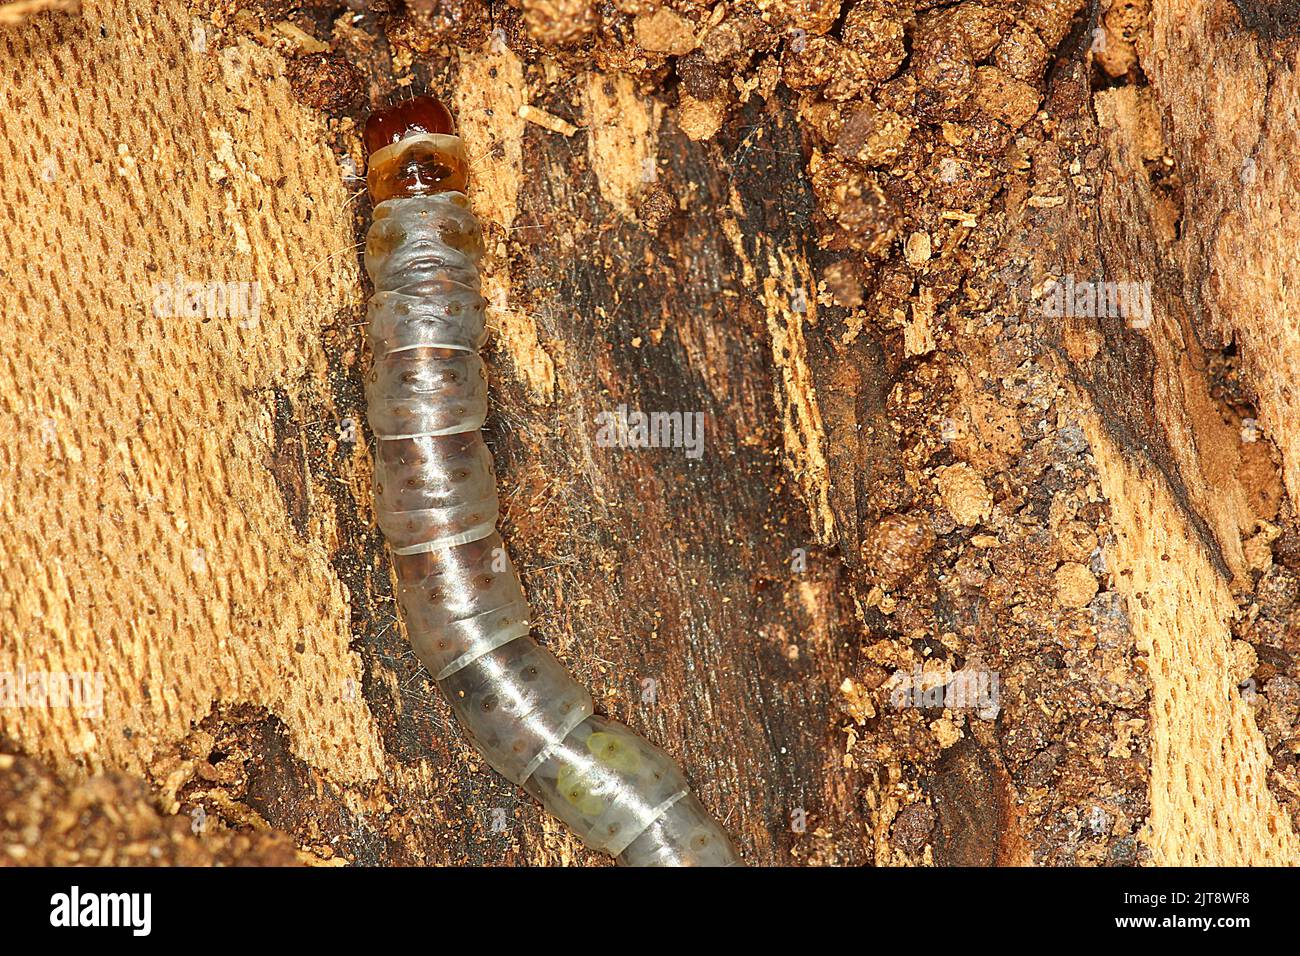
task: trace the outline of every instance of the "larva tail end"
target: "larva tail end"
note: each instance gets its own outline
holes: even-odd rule
[[[439,99],[430,95],[425,95],[373,112],[366,121],[364,135],[366,150],[368,156],[411,135],[426,134],[454,134],[454,123],[450,111]]]

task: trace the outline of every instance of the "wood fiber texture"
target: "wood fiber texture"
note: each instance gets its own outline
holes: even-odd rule
[[[61,767],[146,769],[222,700],[255,700],[284,722],[298,754],[343,780],[375,780],[383,754],[374,718],[343,690],[362,675],[360,658],[349,649],[347,594],[329,564],[327,508],[299,528],[276,480],[277,469],[301,473],[306,441],[329,440],[324,426],[287,445],[276,438],[277,395],[312,387],[326,368],[319,323],[359,299],[344,182],[314,118],[274,83],[274,58],[246,44],[210,56],[193,48],[190,18],[181,6],[87,7],[81,18],[39,20],[3,34],[3,285],[0,397],[5,418],[2,559],[6,586],[2,611],[6,670],[99,671],[105,680],[102,720],[48,708],[6,714],[7,730]],[[181,282],[257,281],[266,297],[259,314],[229,319],[155,315],[156,286]]]
[[[1250,581],[1278,570],[1258,549],[1262,537],[1271,539],[1282,490],[1265,444],[1240,441],[1236,417],[1217,415],[1206,387],[1206,351],[1234,345],[1260,424],[1280,453],[1280,474],[1293,507],[1300,489],[1300,410],[1295,380],[1300,365],[1300,324],[1289,280],[1299,263],[1300,233],[1295,204],[1300,107],[1295,14],[1273,4],[1282,31],[1254,29],[1261,4],[1154,1],[1149,31],[1136,44],[1151,85],[1148,91],[1097,97],[1098,119],[1111,126],[1112,183],[1126,218],[1113,217],[1102,237],[1112,259],[1140,256],[1155,277],[1165,323],[1152,336],[1160,366],[1152,397],[1170,444],[1185,463],[1176,470],[1188,487],[1189,503],[1176,508],[1158,483],[1133,474],[1131,461],[1104,470],[1107,497],[1127,511],[1117,543],[1116,564],[1134,569],[1129,582],[1149,613],[1134,621],[1140,642],[1151,647],[1154,723],[1152,845],[1158,860],[1176,864],[1295,864],[1300,858],[1300,842],[1292,818],[1263,783],[1275,769],[1250,705],[1236,685],[1253,680],[1246,644],[1233,640],[1232,621],[1241,617],[1230,592],[1248,592]],[[1171,240],[1160,204],[1140,185],[1143,145],[1162,138],[1183,178],[1178,235]],[[1184,517],[1172,527],[1151,519],[1165,513]],[[1145,248],[1133,238],[1141,223],[1149,224]],[[1252,599],[1238,600],[1249,617]]]

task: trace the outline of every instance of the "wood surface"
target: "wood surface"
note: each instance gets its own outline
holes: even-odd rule
[[[103,713],[39,706],[0,709],[5,801],[51,831],[59,825],[32,802],[152,801],[129,845],[157,837],[171,860],[275,862],[390,864],[597,864],[602,862],[476,758],[405,641],[373,512],[363,397],[365,284],[357,248],[367,220],[357,125],[372,102],[427,86],[447,96],[473,159],[471,197],[489,237],[491,419],[504,521],[542,640],[591,687],[598,706],[669,750],[753,864],[892,865],[1295,863],[1300,615],[1294,498],[1300,489],[1294,293],[1297,22],[1285,9],[1227,0],[1106,4],[1077,2],[788,4],[611,8],[575,42],[589,4],[383,4],[359,16],[326,6],[189,6],[169,2],[38,13],[0,31],[0,416],[0,671],[88,671],[104,676]],[[1031,308],[1046,279],[1067,274],[1148,281],[1155,321],[1045,320]],[[597,416],[619,408],[704,414],[704,452],[601,447]],[[156,315],[155,286],[174,279],[259,282],[257,318]],[[948,682],[954,673],[996,673],[1001,698],[994,712],[891,705],[891,690],[915,669]],[[17,824],[0,832],[20,861],[134,859],[111,835],[27,847]],[[972,66],[970,104],[946,88],[958,47]],[[826,37],[850,54],[825,70]],[[204,821],[188,838],[175,818]]]

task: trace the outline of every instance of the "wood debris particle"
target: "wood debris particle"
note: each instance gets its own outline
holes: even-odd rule
[[[915,516],[897,514],[884,517],[869,531],[861,547],[862,560],[877,583],[868,597],[868,606],[883,606],[884,596],[875,592],[881,587],[893,587],[904,581],[912,574],[935,543],[934,533],[925,521]]]
[[[1080,563],[1066,562],[1057,569],[1054,576],[1057,599],[1064,607],[1082,608],[1089,603],[1098,591],[1098,582],[1089,569]]]
[[[907,262],[914,267],[920,267],[930,260],[932,249],[931,237],[927,231],[919,230],[912,233],[907,241],[904,252]]]
[[[871,699],[869,690],[858,684],[851,678],[845,678],[838,689],[844,698],[843,708],[846,714],[859,726],[864,724],[866,720],[876,716],[876,711]]]
[[[934,294],[925,288],[912,305],[908,318],[904,326],[904,344],[905,354],[910,357],[930,353],[936,348],[936,342],[931,325],[935,310]]]
[[[980,475],[967,464],[962,463],[939,469],[937,475],[940,496],[946,509],[959,524],[969,527],[987,519],[992,509],[992,496]]]
[[[638,44],[647,51],[665,53],[679,57],[696,49],[697,41],[690,21],[669,8],[661,8],[655,12],[638,16],[634,22],[634,31]]]
[[[528,104],[524,104],[519,107],[518,114],[521,119],[567,137],[571,137],[579,128],[575,125],[555,115]]]
[[[956,744],[964,735],[962,731],[951,719],[944,717],[931,723],[930,728],[939,747],[944,750]]]
[[[274,33],[287,42],[294,53],[307,55],[328,53],[330,49],[330,44],[319,40],[312,36],[292,22],[286,21],[279,21],[274,26]]]
[[[693,141],[704,141],[710,139],[721,129],[725,115],[725,101],[715,100],[701,100],[687,94],[682,94],[679,100],[678,111],[678,126]]]

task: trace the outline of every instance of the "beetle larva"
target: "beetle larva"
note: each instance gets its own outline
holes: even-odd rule
[[[415,653],[435,678],[468,736],[490,766],[529,792],[591,847],[614,856],[624,865],[739,865],[741,860],[729,838],[688,788],[682,773],[666,754],[617,722],[593,713],[593,698],[531,634],[522,587],[496,529],[498,502],[491,456],[479,432],[487,414],[486,371],[477,351],[485,341],[484,305],[477,268],[483,252],[481,231],[464,194],[469,166],[448,110],[437,99],[423,97],[372,115],[365,129],[370,194],[375,204],[364,260],[375,287],[367,312],[374,364],[367,383],[368,419],[376,439],[375,494],[377,519],[392,551],[398,582],[398,599]]]

